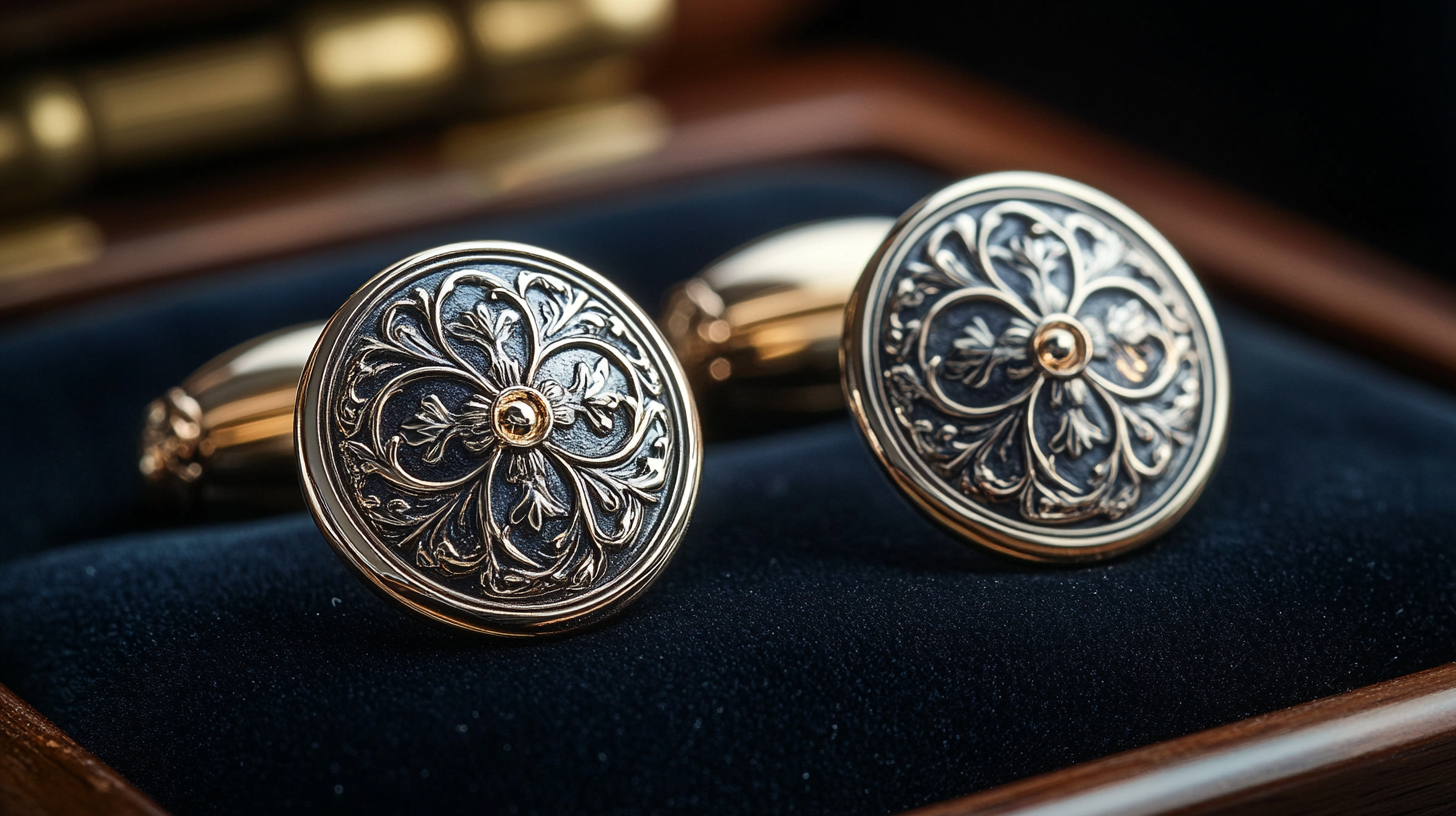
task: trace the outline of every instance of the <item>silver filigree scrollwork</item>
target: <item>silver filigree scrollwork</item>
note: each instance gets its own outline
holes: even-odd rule
[[[923,462],[956,491],[984,505],[1008,508],[1025,521],[1054,524],[1121,519],[1137,511],[1148,490],[1177,470],[1198,430],[1202,402],[1200,360],[1190,302],[1166,267],[1095,216],[1066,206],[1012,199],[968,208],[938,223],[893,276],[879,330],[884,392],[894,418]]]
[[[378,310],[374,330],[361,336],[341,365],[342,381],[329,409],[356,509],[380,538],[420,569],[449,579],[475,575],[485,597],[520,598],[585,590],[604,578],[611,554],[633,546],[663,489],[674,439],[662,398],[663,383],[634,329],[590,293],[557,276],[533,270],[462,269],[418,287]]]

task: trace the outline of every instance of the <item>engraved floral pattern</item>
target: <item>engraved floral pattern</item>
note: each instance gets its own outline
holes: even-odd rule
[[[1117,231],[1088,213],[1018,200],[1006,200],[960,212],[938,224],[889,282],[894,287],[882,319],[880,366],[887,403],[917,455],[955,490],[987,505],[1007,503],[1025,521],[1056,524],[1125,517],[1138,509],[1148,487],[1168,477],[1195,436],[1202,406],[1201,369],[1187,297],[1166,267],[1129,244]]]
[[[658,372],[642,353],[643,341],[632,327],[588,293],[556,275],[525,269],[509,272],[467,269],[445,275],[435,287],[422,286],[381,310],[375,333],[363,336],[351,350],[331,414],[357,509],[380,537],[422,569],[446,576],[476,575],[486,596],[533,596],[586,589],[605,576],[611,554],[630,547],[643,531],[651,507],[661,499],[672,437]]]

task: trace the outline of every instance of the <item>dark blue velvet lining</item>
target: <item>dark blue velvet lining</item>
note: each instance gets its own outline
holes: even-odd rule
[[[526,218],[460,228],[274,266],[263,275],[185,287],[11,331],[0,338],[0,381],[20,384],[0,405],[6,436],[0,515],[0,679],[176,813],[332,810],[351,812],[887,812],[952,796],[1456,659],[1456,401],[1223,308],[1235,384],[1233,424],[1225,463],[1198,507],[1161,542],[1111,564],[1073,569],[1036,568],[983,555],[931,527],[892,491],[846,422],[710,448],[696,517],[678,556],[652,591],[611,625],[552,642],[498,643],[437,631],[386,606],[346,572],[305,515],[75,542],[135,527],[131,450],[143,403],[213,354],[259,331],[327,314],[367,274],[416,248],[468,237],[500,237],[546,244],[611,274],[652,310],[663,287],[755,233],[801,220],[856,212],[896,213],[936,183],[924,174],[881,165],[840,165],[758,173]]]

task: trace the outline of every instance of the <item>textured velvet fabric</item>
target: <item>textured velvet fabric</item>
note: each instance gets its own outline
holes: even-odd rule
[[[923,521],[882,477],[847,421],[709,448],[696,516],[678,555],[652,590],[612,624],[549,642],[505,643],[452,634],[413,620],[376,598],[343,568],[306,515],[156,531],[134,512],[133,444],[143,404],[210,356],[256,332],[327,314],[366,276],[394,259],[434,243],[473,237],[525,239],[565,252],[614,277],[651,309],[665,286],[758,232],[813,218],[865,212],[897,213],[938,181],[893,165],[835,165],[757,173],[318,255],[228,281],[183,287],[14,329],[0,337],[0,381],[12,384],[0,407],[6,432],[0,524],[0,679],[175,813],[350,812],[655,813],[892,812],[1418,670],[1456,658],[1456,400],[1220,306],[1234,375],[1234,414],[1226,459],[1202,501],[1178,527],[1154,545],[1106,565],[1049,570],[980,554]]]

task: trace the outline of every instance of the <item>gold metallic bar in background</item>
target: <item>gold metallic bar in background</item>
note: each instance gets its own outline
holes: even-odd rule
[[[476,95],[478,103],[493,109],[518,109],[547,102],[561,104],[626,93],[640,81],[641,67],[631,53],[665,33],[673,16],[673,0],[477,0],[465,3],[467,27],[484,70]]]
[[[672,0],[475,0],[465,5],[470,31],[484,64],[497,67],[569,60],[642,45],[664,33],[671,21],[673,10]]]
[[[727,422],[734,411],[751,411],[758,431],[771,426],[776,418],[800,417],[837,409],[842,403],[838,374],[838,345],[845,305],[856,280],[893,223],[891,218],[867,217],[813,223],[782,231],[738,249],[672,291],[660,322],[687,373],[706,421]],[[223,353],[150,405],[141,444],[140,472],[164,507],[234,516],[300,507],[291,443],[293,409],[298,380],[324,324],[314,323],[276,332]]]
[[[361,5],[321,3],[306,8],[281,30],[11,84],[8,97],[0,98],[0,207],[54,196],[85,181],[95,170],[216,152],[269,139],[360,131],[432,114],[518,111],[623,95],[636,86],[640,72],[634,53],[665,32],[673,13],[673,0],[398,0]]]
[[[7,98],[0,99],[0,205],[10,205],[47,197],[76,185],[87,177],[95,161],[95,143],[91,120],[79,91],[73,83],[62,77],[52,75],[28,79],[11,87]]]
[[[298,118],[303,106],[303,88],[290,43],[282,36],[266,36],[197,48],[174,54],[89,71],[81,75],[80,86],[90,114],[101,163],[121,165],[219,148],[282,134]]]
[[[480,201],[521,189],[549,185],[562,179],[645,158],[666,146],[672,126],[662,106],[650,97],[640,94],[502,118],[482,123],[459,125],[447,131],[441,140],[441,163],[476,183],[475,192]],[[104,242],[100,229],[87,219],[73,215],[27,219],[0,229],[0,279],[25,277],[90,262],[100,256]]]
[[[59,77],[50,77],[30,83],[22,92],[21,112],[37,164],[45,176],[62,182],[71,180],[87,170],[94,157],[94,133],[83,100],[74,85]]]
[[[452,9],[439,2],[404,2],[366,8],[333,5],[317,6],[304,13],[300,26],[305,75],[317,99],[320,118],[328,129],[345,130],[417,115],[440,105],[457,91],[467,74],[467,56],[460,28]]]
[[[87,218],[71,215],[58,215],[22,221],[0,229],[0,280],[44,273],[56,269],[88,263],[100,255],[104,240],[99,228]]]

